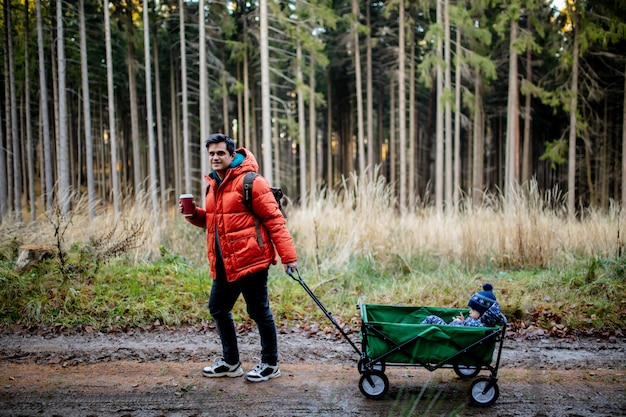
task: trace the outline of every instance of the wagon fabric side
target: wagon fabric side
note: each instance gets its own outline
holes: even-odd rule
[[[448,322],[461,313],[467,314],[468,309],[432,307],[397,306],[373,304],[361,304],[362,327],[361,332],[363,353],[370,359],[377,359],[388,364],[416,364],[425,366],[431,370],[450,364],[459,364],[481,366],[491,364],[499,327],[463,327],[442,325],[420,324],[428,315],[436,315]]]

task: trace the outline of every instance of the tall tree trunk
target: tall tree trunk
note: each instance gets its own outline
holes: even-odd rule
[[[296,46],[296,58],[297,62],[296,67],[297,93],[298,128],[299,142],[298,148],[299,154],[300,186],[300,201],[302,205],[308,204],[307,181],[306,156],[306,142],[305,138],[306,134],[304,92],[303,70],[302,69],[303,65],[302,46],[299,39]]]
[[[167,212],[167,194],[166,192],[167,188],[166,177],[164,136],[163,133],[163,119],[161,102],[160,75],[159,66],[158,43],[158,38],[156,28],[153,35],[154,43],[155,90],[156,112],[156,120],[157,134],[159,169],[159,178],[161,206],[161,213],[165,216]]]
[[[0,224],[2,224],[3,220],[7,213],[7,158],[6,160],[7,155],[6,148],[4,144],[4,126],[2,126],[2,119],[0,115]]]
[[[154,123],[152,93],[152,76],[150,54],[150,34],[149,13],[148,0],[143,0],[144,45],[144,59],[145,71],[146,93],[146,101],[147,123],[148,144],[149,166],[149,182],[148,187],[151,197],[153,215],[155,220],[158,220],[159,214],[159,209],[157,189],[156,156],[156,150],[154,134]]]
[[[54,129],[54,144],[52,149],[54,157],[53,161],[54,161],[53,169],[56,180],[54,187],[56,188],[59,180],[58,176],[59,158],[60,153],[59,150],[59,105],[53,105]],[[51,54],[51,60],[53,96],[52,103],[58,103],[59,101],[57,67],[57,62],[56,43],[53,41],[50,46]],[[55,200],[58,207],[58,193],[53,188],[53,205]]]
[[[84,9],[84,0],[79,0],[80,43],[81,57],[81,70],[83,97],[83,111],[85,138],[86,169],[87,179],[89,215],[90,220],[94,220],[96,213],[95,191],[94,180],[94,157],[92,133],[91,113],[90,106],[90,93],[88,72],[87,57],[86,27]]]
[[[229,96],[227,81],[227,75],[226,66],[224,66],[221,77],[220,77],[222,93],[222,115],[224,127],[224,134],[231,136],[231,130],[230,121],[228,109],[228,102]],[[222,61],[227,62],[225,51],[222,51]]]
[[[183,190],[184,176],[182,165],[182,154],[180,148],[181,144],[180,139],[180,110],[177,97],[179,93],[175,70],[175,66],[173,60],[174,56],[170,55],[170,88],[171,92],[170,97],[170,107],[171,129],[172,157],[174,169],[174,178],[176,194],[180,194]]]
[[[238,140],[239,144],[243,144],[245,147],[244,130],[242,124],[244,123],[243,102],[243,95],[241,89],[237,89],[237,123],[235,128],[234,135],[236,132],[236,139]],[[244,85],[241,73],[243,65],[237,61],[237,80],[241,81]]]
[[[110,166],[114,213],[116,218],[120,211],[120,207],[119,184],[117,166],[118,165],[117,158],[116,124],[115,115],[114,89],[113,76],[112,51],[109,6],[109,1],[105,0],[103,5],[105,20],[105,37],[107,68],[108,104],[109,126],[110,156],[111,157]]]
[[[135,197],[138,202],[144,191],[143,181],[144,179],[141,173],[142,163],[142,159],[141,146],[139,134],[138,107],[137,89],[135,55],[135,49],[133,36],[129,33],[127,43],[127,59],[128,81],[130,108],[131,134],[132,151],[133,177]]]
[[[201,0],[199,4],[199,11],[198,15],[199,23],[199,86],[200,136],[199,140],[200,158],[200,174],[209,173],[208,155],[204,143],[207,139],[210,133],[210,117],[209,115],[210,109],[206,55],[206,44],[205,4],[205,0]],[[224,124],[224,133],[228,135],[227,125],[228,121],[225,117]]]
[[[316,128],[315,95],[316,82],[315,77],[315,62],[313,56],[311,56],[309,83],[309,162],[311,175],[310,182],[311,198],[315,199],[317,192],[317,174],[318,176],[316,159],[317,155],[317,137]]]
[[[415,90],[416,81],[415,36],[411,33],[408,44],[410,45],[409,82],[409,140],[408,151],[409,159],[408,164],[409,168],[408,177],[408,203],[412,210],[417,201],[416,194],[416,179],[417,175],[416,168],[417,164],[416,163],[416,124],[417,118]]]
[[[13,182],[13,198],[14,216],[17,221],[22,222],[22,208],[21,201],[22,187],[20,145],[18,133],[17,100],[16,95],[15,72],[13,45],[11,7],[10,2],[4,1],[5,21],[5,45],[8,79],[8,85],[6,88],[9,96],[6,105],[8,109],[7,116],[7,124],[11,139]]]
[[[270,72],[269,51],[268,28],[268,15],[267,0],[260,0],[260,39],[261,83],[262,142],[263,164],[263,174],[271,185],[273,182],[272,147],[271,114],[271,104],[270,97],[271,93],[270,86]]]
[[[333,176],[333,117],[332,86],[330,74],[330,70],[326,70],[327,92],[327,147],[326,168],[327,187],[329,191],[332,191],[334,183]]]
[[[59,201],[62,214],[67,214],[70,210],[69,155],[69,144],[67,122],[66,78],[66,68],[63,29],[63,21],[62,0],[57,0],[57,58],[58,62],[59,120],[59,176]]]
[[[576,153],[577,121],[576,117],[578,88],[579,64],[579,43],[578,10],[570,14],[572,21],[572,26],[574,41],[572,55],[573,60],[572,65],[572,74],[570,106],[569,149],[568,147],[568,189],[567,208],[570,219],[575,217],[576,180]],[[573,12],[568,5],[569,12]]]
[[[366,45],[366,114],[368,150],[367,152],[369,169],[368,174],[370,181],[373,180],[374,166],[378,161],[375,158],[376,154],[375,147],[375,139],[373,124],[373,79],[372,48],[372,42],[371,33],[372,29],[371,24],[371,0],[366,0],[365,4],[366,10],[366,22],[367,26]]]
[[[441,37],[438,36],[436,42],[436,54],[437,58],[436,75],[436,102],[435,106],[436,114],[436,141],[435,164],[435,196],[436,200],[435,205],[436,211],[438,215],[443,214],[444,182],[444,115],[442,107],[443,89],[443,71],[441,63],[443,59],[443,43]],[[438,23],[443,24],[442,0],[437,0],[436,13],[436,18]]]
[[[622,174],[621,183],[621,197],[622,207],[626,207],[626,67],[625,65],[624,78],[624,98],[623,103],[622,132],[622,153],[621,170]]]
[[[531,99],[531,94],[527,93],[525,96],[524,115],[524,128],[522,150],[522,164],[521,183],[526,184],[530,181],[531,177],[532,164],[531,145],[531,122],[532,118]],[[532,83],[532,49],[528,47],[526,57],[526,81],[530,86]],[[529,27],[532,24],[529,18],[528,23]]]
[[[473,203],[476,207],[481,204],[483,188],[484,152],[484,119],[482,93],[482,80],[478,72],[475,76],[474,109],[474,120],[473,135],[474,139],[472,176],[473,178],[472,187]]]
[[[24,66],[25,70],[24,79],[25,83],[24,87],[25,103],[25,127],[27,140],[26,143],[28,174],[28,184],[31,220],[36,221],[36,204],[35,181],[35,162],[30,105],[30,68],[29,47],[30,41],[29,34],[30,32],[29,1],[25,1],[25,32]]]
[[[451,54],[450,47],[451,43],[450,36],[449,0],[443,0],[443,13],[444,43],[444,60],[445,64],[444,73],[444,89],[446,97],[444,107],[444,155],[445,161],[444,165],[445,189],[445,204],[449,210],[453,205],[453,149],[452,145],[453,137],[452,126],[451,103],[449,97],[452,89],[451,82]]]
[[[247,16],[244,16],[243,21],[243,45],[244,49],[243,66],[243,100],[244,116],[243,120],[244,138],[244,146],[249,149],[252,147],[251,133],[251,123],[250,100],[249,64],[249,60],[248,56],[249,50],[248,45],[247,22]]]
[[[41,0],[36,0],[37,25],[38,47],[39,85],[41,131],[43,135],[43,145],[44,175],[45,180],[42,184],[42,191],[45,210],[50,214],[52,207],[53,172],[52,155],[48,106],[47,79],[46,77],[44,51],[43,26],[41,11]]]
[[[281,176],[280,171],[282,167],[282,162],[280,157],[281,153],[280,148],[280,128],[279,123],[274,123],[273,128],[273,136],[272,134],[273,141],[272,150],[273,148],[274,172],[274,182],[275,186],[280,187],[282,186],[282,180]],[[273,110],[272,118],[277,121],[279,117],[277,107],[276,105]]]
[[[354,57],[355,78],[356,90],[357,130],[357,147],[359,167],[359,176],[365,176],[365,158],[363,114],[362,80],[359,35],[358,28],[360,15],[359,2],[356,0],[351,0],[352,10],[354,20],[352,24],[353,47]]]
[[[605,95],[604,100],[602,143],[601,150],[602,148],[601,158],[599,166],[600,195],[599,198],[600,206],[605,213],[609,207],[609,195],[610,167],[613,163],[610,157],[611,153],[610,150],[612,142],[609,139],[609,126],[608,97]]]
[[[518,53],[514,45],[517,39],[518,31],[518,24],[516,19],[512,19],[510,26],[510,38],[509,55],[510,57],[507,108],[507,124],[505,162],[505,195],[510,198],[514,190],[519,183],[519,116],[518,93],[519,89],[518,84],[518,63],[517,65]]]
[[[179,0],[179,22],[180,48],[181,70],[182,115],[183,131],[183,154],[184,160],[183,164],[184,176],[184,190],[188,193],[193,191],[191,173],[192,173],[190,149],[189,124],[188,103],[187,68],[185,30],[185,16],[184,12],[185,0]]]
[[[399,113],[398,117],[399,149],[399,167],[400,171],[399,198],[400,210],[403,215],[406,211],[407,206],[406,197],[407,176],[406,157],[406,111],[405,56],[405,11],[404,0],[400,0],[399,5],[399,34],[398,87],[398,109]]]
[[[393,197],[397,196],[397,183],[396,160],[396,93],[395,89],[396,85],[396,77],[392,68],[390,71],[390,85],[389,89],[390,99],[390,111],[389,142],[389,162],[390,172],[389,176],[390,180],[390,185],[392,183]]]
[[[461,68],[462,64],[461,53],[461,30],[457,25],[456,32],[456,38],[455,81],[454,86],[455,108],[454,135],[454,166],[453,170],[454,174],[453,191],[453,207],[455,212],[457,212],[459,204],[460,194],[462,188],[461,179],[461,172],[462,168],[461,159],[461,101]]]

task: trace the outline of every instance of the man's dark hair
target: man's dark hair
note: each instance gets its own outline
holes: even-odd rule
[[[225,142],[226,143],[227,151],[232,155],[235,151],[235,144],[234,140],[230,137],[224,134],[220,133],[215,133],[210,135],[210,136],[205,142],[205,147],[208,148],[210,144]]]

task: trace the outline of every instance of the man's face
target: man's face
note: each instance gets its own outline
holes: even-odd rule
[[[230,165],[234,158],[234,154],[229,154],[227,147],[225,142],[221,142],[217,143],[210,143],[207,149],[211,166],[220,176],[222,179],[226,171]]]

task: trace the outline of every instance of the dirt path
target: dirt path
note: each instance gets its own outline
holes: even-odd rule
[[[200,370],[220,352],[215,333],[195,330],[113,334],[93,333],[51,336],[31,335],[25,332],[4,332],[0,338],[0,416],[279,416],[390,416],[411,415],[510,416],[626,416],[626,340],[566,339],[506,340],[499,373],[500,397],[494,405],[486,409],[472,407],[469,403],[469,382],[458,379],[451,370],[443,369],[432,372],[416,367],[388,367],[386,371],[390,384],[389,393],[382,400],[368,400],[358,389],[359,375],[356,366],[357,355],[343,339],[335,340],[310,339],[297,332],[279,335],[282,377],[260,384],[247,383],[242,378],[210,379],[201,377]],[[244,367],[249,370],[257,361],[257,334],[240,335],[240,346]]]

